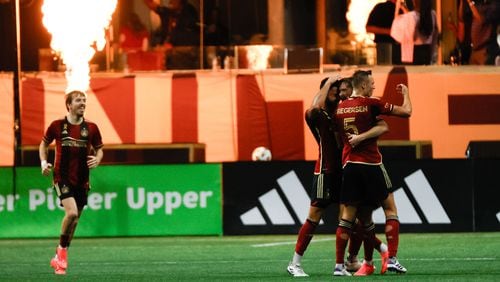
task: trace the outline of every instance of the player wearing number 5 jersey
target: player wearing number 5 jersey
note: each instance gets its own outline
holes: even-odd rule
[[[337,108],[335,118],[336,125],[344,144],[342,157],[344,170],[344,177],[341,191],[340,202],[345,205],[337,231],[337,252],[336,267],[338,275],[342,275],[344,267],[344,259],[345,249],[356,215],[365,224],[365,235],[369,238],[374,238],[374,224],[371,217],[372,210],[381,205],[383,207],[386,218],[386,233],[389,249],[389,260],[382,259],[381,274],[387,270],[403,273],[407,270],[399,264],[396,257],[399,240],[399,223],[395,204],[392,192],[392,185],[382,162],[382,158],[377,145],[377,137],[368,139],[360,142],[359,136],[374,126],[380,119],[380,115],[393,115],[403,117],[410,117],[412,109],[408,88],[402,84],[397,85],[397,90],[403,97],[403,102],[401,106],[391,104],[376,98],[372,98],[374,88],[374,81],[370,71],[356,71],[352,77],[354,92],[350,98],[340,102]],[[374,272],[373,261],[365,261],[358,275],[368,275]]]

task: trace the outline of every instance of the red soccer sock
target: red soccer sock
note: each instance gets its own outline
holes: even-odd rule
[[[344,264],[345,249],[350,236],[350,234],[352,230],[353,223],[346,220],[341,219],[337,228],[336,233],[336,263],[339,264]]]
[[[388,245],[389,257],[396,257],[397,255],[398,248],[399,242],[399,226],[400,224],[397,216],[392,216],[387,218],[386,222],[385,231]]]
[[[311,241],[318,223],[312,222],[311,220],[307,219],[299,231],[297,240],[295,250],[296,253],[302,256],[307,248],[310,242]]]
[[[359,252],[363,239],[364,230],[361,222],[357,220],[353,228],[352,233],[350,237],[348,250],[349,256],[357,256]]]

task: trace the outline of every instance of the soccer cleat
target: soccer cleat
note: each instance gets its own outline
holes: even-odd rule
[[[349,257],[345,263],[345,264],[347,271],[351,272],[355,272],[359,270],[362,266],[362,264],[356,259],[355,259],[351,261],[350,262]]]
[[[398,261],[396,257],[390,257],[388,261],[387,270],[393,272],[395,272],[401,274],[405,274],[407,271],[407,269],[401,265]]]
[[[291,262],[290,262],[287,268],[288,273],[293,276],[296,277],[305,277],[310,276],[304,272],[300,264],[294,264]]]
[[[368,263],[364,262],[363,263],[360,269],[356,272],[355,272],[354,276],[367,276],[373,274],[375,270],[375,266],[373,265],[369,265]]]
[[[57,255],[56,256],[52,258],[50,264],[53,269],[54,267],[55,273],[55,274],[62,275],[66,274],[66,270],[64,268],[60,267],[59,262]]]
[[[352,274],[346,269],[345,265],[340,266],[342,267],[335,267],[333,275],[336,276],[352,276]]]
[[[389,253],[390,252],[386,251],[380,253],[381,257],[381,274],[384,274],[387,270],[388,269]]]
[[[67,248],[63,248],[58,246],[56,250],[58,266],[59,264],[60,268],[66,269],[67,267]]]

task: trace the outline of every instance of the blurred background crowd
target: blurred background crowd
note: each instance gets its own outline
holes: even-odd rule
[[[205,69],[215,67],[236,67],[238,62],[238,46],[269,45],[273,47],[268,67],[283,67],[283,49],[312,48],[322,48],[324,64],[355,65],[428,65],[437,64],[460,65],[499,65],[499,0],[314,0],[251,0],[247,1],[225,0],[119,0],[110,26],[107,30],[107,48],[97,53],[92,61],[94,71],[127,71],[130,67],[137,70]],[[21,0],[20,5],[20,42],[22,69],[26,71],[57,70],[61,67],[57,57],[50,49],[50,35],[42,24],[42,0]],[[13,71],[16,66],[16,17],[14,11],[14,0],[0,0],[0,71]]]

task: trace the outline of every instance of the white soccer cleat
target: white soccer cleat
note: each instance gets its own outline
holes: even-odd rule
[[[290,262],[287,268],[287,272],[291,275],[295,277],[308,277],[309,275],[305,273],[300,264],[294,264],[291,262]]]
[[[345,262],[346,270],[350,272],[355,272],[359,270],[361,268],[362,264],[356,259],[349,261],[349,259]]]
[[[395,272],[401,274],[405,274],[407,271],[407,269],[399,263],[396,257],[390,257],[387,265],[387,269],[388,271]]]
[[[335,276],[352,276],[352,274],[346,269],[345,265],[340,266],[342,267],[335,267],[333,274]]]

